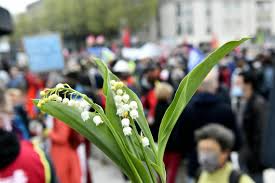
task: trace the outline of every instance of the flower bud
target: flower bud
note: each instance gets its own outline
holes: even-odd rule
[[[116,82],[115,80],[111,80],[110,82],[111,86],[113,86],[117,83]]]
[[[40,96],[43,97],[47,94],[46,93],[43,89],[43,91],[40,91]]]

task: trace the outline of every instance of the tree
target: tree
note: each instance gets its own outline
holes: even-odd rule
[[[150,22],[151,18],[156,16],[157,0],[57,0],[43,0],[35,10],[29,10],[24,14],[16,17],[16,35],[19,36],[26,34],[40,33],[46,31],[55,31],[59,32],[66,37],[82,37],[91,33],[96,34],[112,35],[118,33],[122,26],[128,26],[133,31],[138,31],[143,28],[145,24]],[[24,30],[20,28],[24,26]]]

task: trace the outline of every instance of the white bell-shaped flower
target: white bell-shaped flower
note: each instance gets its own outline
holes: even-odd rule
[[[121,96],[122,94],[123,96],[123,90],[122,89],[118,89],[116,92],[116,94]]]
[[[146,147],[150,145],[149,140],[147,137],[142,137],[141,141],[143,146]]]
[[[63,104],[68,104],[70,100],[68,98],[64,98],[62,101]]]
[[[86,100],[83,99],[79,101],[79,104],[80,110],[88,111],[90,109],[90,105],[89,104]]]
[[[61,83],[57,84],[56,87],[57,89],[64,88],[64,85]]]
[[[130,120],[127,118],[123,118],[121,121],[122,126],[124,127],[128,127],[130,124]]]
[[[51,94],[53,95],[49,96],[49,100],[53,100],[51,101],[57,100],[58,96],[59,97],[57,94]]]
[[[57,97],[56,101],[58,102],[62,102],[62,97]]]
[[[103,123],[103,122],[100,116],[98,115],[97,115],[93,117],[93,121],[95,124],[97,126]]]
[[[83,121],[87,121],[89,118],[90,120],[89,111],[84,111],[81,113],[81,117]]]
[[[135,109],[135,111],[138,107],[138,105],[136,101],[131,101],[130,103],[130,107],[131,109]]]
[[[124,103],[128,102],[129,98],[130,98],[128,94],[124,94],[122,97],[123,102],[126,102]]]
[[[124,135],[127,136],[132,135],[132,128],[130,127],[124,127],[123,130]]]
[[[122,108],[123,107],[119,107],[118,109],[117,107],[117,113],[116,114],[121,117],[122,117],[124,112]]]
[[[111,86],[113,86],[117,83],[116,82],[115,80],[111,80],[110,82]]]
[[[130,108],[129,104],[125,104],[121,106],[121,107],[123,111],[123,112],[127,112],[131,109]]]
[[[131,110],[130,113],[130,115],[132,119],[137,119],[139,115],[137,110],[133,109],[135,110]]]
[[[118,104],[122,102],[122,96],[118,95],[115,95],[114,100],[116,101],[114,102]]]
[[[69,99],[68,106],[73,107],[75,106],[75,102],[77,101],[73,100],[70,100]]]

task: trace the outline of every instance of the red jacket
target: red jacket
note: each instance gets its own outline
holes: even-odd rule
[[[0,169],[0,182],[11,183],[19,182],[22,183],[49,183],[51,179],[50,175],[51,177],[50,165],[47,160],[45,155],[41,149],[37,146],[32,144],[32,143],[26,141],[22,141],[20,144],[20,150],[19,154],[15,160],[10,164],[6,167],[2,169]]]

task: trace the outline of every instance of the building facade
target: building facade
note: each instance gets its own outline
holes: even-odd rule
[[[179,42],[186,41],[196,43],[216,39],[221,43],[233,39],[237,39],[244,36],[254,36],[259,31],[263,31],[268,34],[275,35],[275,1],[271,0],[161,0],[159,6],[159,11],[160,37],[163,39],[175,39]]]

